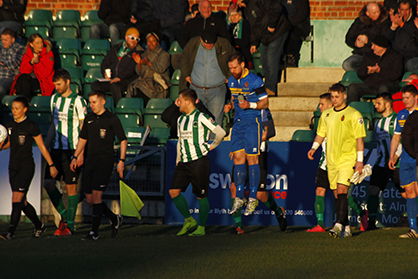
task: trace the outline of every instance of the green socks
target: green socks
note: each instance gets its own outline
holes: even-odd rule
[[[74,223],[77,207],[79,199],[79,196],[77,195],[73,196],[68,196],[68,201],[67,220],[67,224],[70,230],[73,231],[74,231]]]
[[[321,226],[322,228],[324,225],[324,215],[325,201],[325,197],[316,195],[314,206],[315,208],[315,212],[317,220],[317,224]]]
[[[235,227],[239,227],[242,228],[242,227],[241,210],[237,210],[232,216],[235,226]],[[234,202],[234,198],[231,199],[231,204],[235,203]]]
[[[48,193],[49,196],[52,203],[58,212],[61,216],[61,219],[64,223],[66,220],[66,209],[62,199],[62,195],[56,187],[54,186]]]
[[[199,214],[198,225],[204,227],[206,224],[208,217],[209,211],[210,205],[209,207],[209,202],[207,198],[203,198],[198,200],[199,204]]]
[[[185,219],[191,217],[189,210],[189,207],[187,201],[181,193],[180,195],[172,199],[176,207]]]

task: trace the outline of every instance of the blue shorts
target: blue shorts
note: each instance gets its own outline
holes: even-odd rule
[[[234,123],[232,129],[232,134],[231,138],[232,146],[232,152],[235,152],[244,150],[246,154],[251,155],[259,155],[260,151],[260,147],[262,132],[262,127],[258,118],[253,119],[255,120],[244,120],[238,119],[234,120]]]
[[[399,174],[400,178],[400,184],[402,188],[409,186],[411,184],[416,181],[416,163],[414,162],[404,162],[403,164],[401,159],[400,164]]]

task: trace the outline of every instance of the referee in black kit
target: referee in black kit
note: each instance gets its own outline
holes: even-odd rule
[[[82,176],[83,190],[86,196],[88,203],[92,205],[93,209],[92,224],[92,229],[85,238],[93,241],[99,238],[98,231],[103,214],[111,220],[112,224],[112,238],[116,236],[118,230],[121,222],[121,217],[114,214],[106,205],[102,200],[102,196],[110,179],[114,165],[114,144],[115,136],[117,136],[120,142],[120,156],[117,165],[117,171],[120,177],[123,178],[124,166],[124,162],[126,157],[127,141],[125,134],[120,121],[114,114],[105,109],[105,94],[94,92],[89,95],[89,101],[92,112],[87,115],[80,133],[80,138],[71,163],[71,169],[74,170],[81,165],[77,165],[77,158],[83,154],[82,152],[87,145],[85,162]]]

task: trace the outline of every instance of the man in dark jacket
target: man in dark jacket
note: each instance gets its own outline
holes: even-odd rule
[[[397,51],[403,56],[405,64],[405,70],[408,72],[418,72],[418,18],[413,16],[413,10],[416,10],[416,3],[415,6],[411,6],[410,0],[403,0],[399,2],[398,13],[391,15],[391,25],[387,32],[387,36],[391,41],[393,48]]]
[[[189,8],[189,4],[187,0],[175,0],[177,1],[169,0],[152,0],[153,4],[153,14],[155,18],[159,21],[159,25],[161,29],[161,34],[164,41],[168,40],[169,44],[174,40],[180,40],[181,34],[183,27],[183,23],[187,12]]]
[[[212,13],[212,7],[210,1],[206,0],[199,1],[199,14],[194,18],[188,21],[184,26],[183,33],[181,37],[179,42],[182,48],[184,48],[188,41],[192,38],[201,35],[203,31],[210,31],[215,34],[219,37],[228,38],[228,34],[225,19],[219,15]]]
[[[106,38],[110,36],[112,45],[116,44],[126,29],[127,24],[129,24],[132,13],[133,4],[133,0],[101,0],[99,9],[98,14],[99,18],[103,20],[105,24],[95,24],[91,26],[90,33],[90,38],[97,39]]]
[[[298,63],[300,58],[300,50],[304,39],[309,35],[310,31],[310,6],[308,0],[281,0],[283,5],[286,10],[288,19],[291,25],[291,29],[285,47],[285,54],[287,54],[287,67],[298,67]]]
[[[27,0],[0,0],[0,34],[6,28],[10,29],[19,34],[20,34],[22,30],[22,26],[24,22],[24,16],[26,9],[27,4]]]
[[[355,83],[350,85],[348,89],[348,96],[347,103],[354,101],[359,101],[363,95],[375,95],[386,92],[392,93],[395,92],[398,87],[398,83],[403,73],[403,63],[402,56],[395,51],[389,48],[389,41],[383,36],[377,36],[372,42],[371,48],[373,53],[365,55],[362,64],[357,72],[358,75],[365,83]]]
[[[280,1],[274,0],[248,0],[247,7],[245,13],[247,18],[250,22],[252,35],[250,52],[255,53],[260,45],[261,58],[265,79],[266,92],[270,95],[277,95],[277,85],[279,78],[279,73],[284,47],[290,28],[290,24],[286,16],[286,12]]]
[[[97,81],[92,84],[92,90],[97,91],[102,93],[111,92],[115,103],[116,104],[127,89],[130,83],[138,77],[135,70],[136,64],[136,60],[140,59],[140,53],[143,49],[139,45],[139,33],[136,28],[130,27],[125,34],[125,41],[115,45],[111,48],[102,62],[101,67],[102,73],[106,81]]]
[[[346,35],[345,40],[346,44],[353,49],[353,55],[349,57],[344,61],[342,66],[345,71],[357,71],[361,65],[364,55],[372,52],[371,48],[371,42],[376,36],[384,34],[389,25],[387,12],[382,6],[376,3],[369,3],[362,8],[359,15],[351,25]]]

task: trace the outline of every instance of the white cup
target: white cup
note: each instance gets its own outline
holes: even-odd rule
[[[105,74],[107,78],[111,78],[111,69],[105,69]]]

